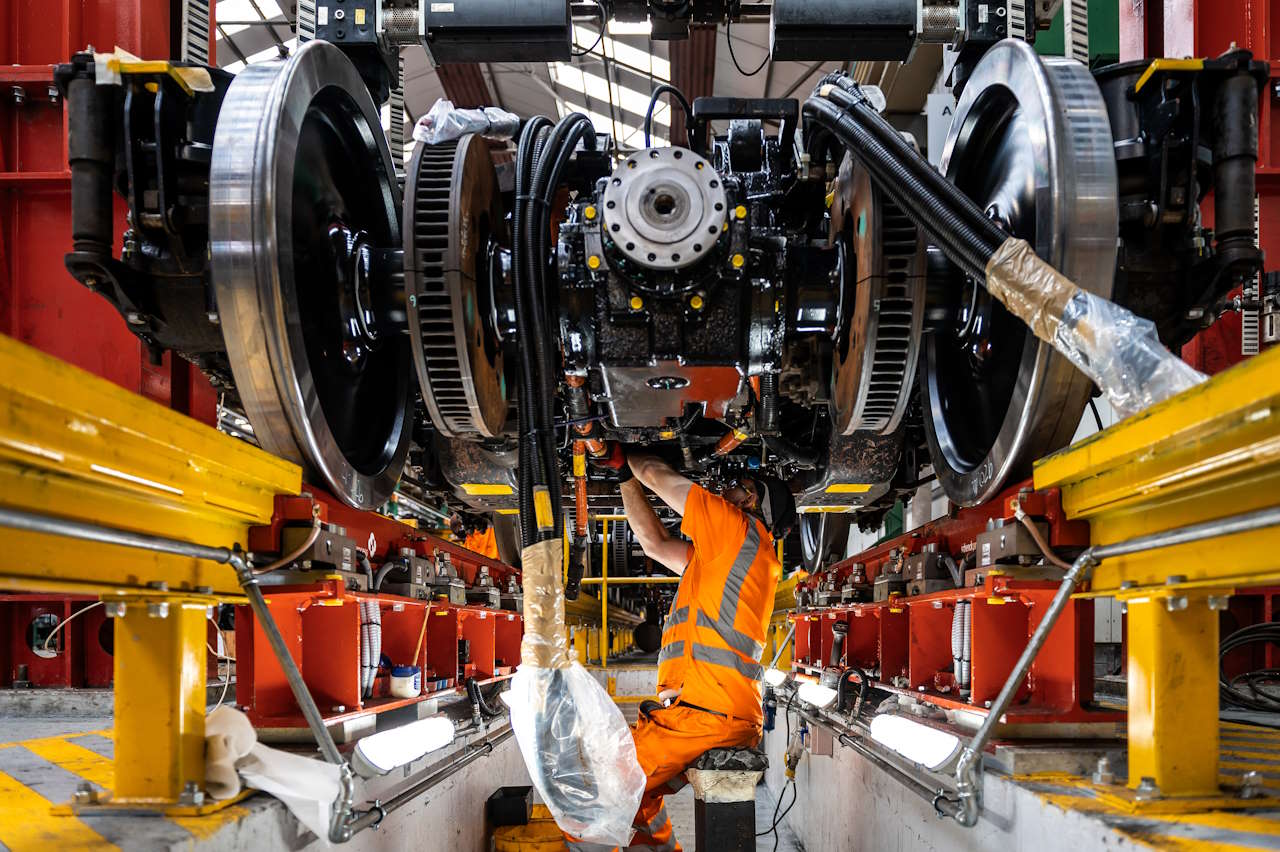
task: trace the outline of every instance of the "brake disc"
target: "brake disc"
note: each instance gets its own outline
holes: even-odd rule
[[[409,447],[413,401],[408,344],[398,328],[399,252],[399,198],[392,162],[376,108],[350,59],[330,43],[312,40],[286,60],[249,65],[236,76],[223,103],[216,129],[210,178],[210,230],[213,279],[219,315],[237,389],[259,444],[267,451],[304,465],[315,481],[355,508],[376,508],[391,494],[402,470]]]
[[[832,208],[832,238],[846,240],[853,262],[847,265],[846,300],[841,332],[836,341],[833,363],[834,428],[841,436],[864,430],[884,435],[897,430],[908,404],[916,370],[925,304],[925,243],[914,223],[873,184],[868,173],[847,154],[841,165],[835,199]]]
[[[1115,161],[1105,103],[1089,71],[1075,60],[1040,57],[1025,43],[1007,39],[993,47],[978,64],[959,101],[942,156],[941,169],[954,183],[1013,234],[1027,240],[1044,259],[1081,286],[1107,298],[1114,279],[1118,225]],[[1077,428],[1091,390],[1091,382],[971,280],[955,298],[948,320],[927,335],[921,365],[921,394],[926,435],[937,477],[950,500],[967,507],[990,499],[1013,478],[1027,475],[1034,460],[1067,444]]]
[[[478,135],[465,135],[455,143],[433,146],[419,144],[415,149],[406,177],[404,268],[413,356],[424,401],[434,425],[445,436],[457,438],[492,438],[501,436],[509,408],[508,389],[496,315],[503,259],[496,246],[506,241],[506,230],[497,178],[488,143]]]

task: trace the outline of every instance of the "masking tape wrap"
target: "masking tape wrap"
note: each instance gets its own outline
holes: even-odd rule
[[[534,786],[562,829],[585,841],[610,846],[628,846],[646,778],[638,762],[630,730],[622,714],[600,683],[570,656],[567,642],[562,581],[562,541],[549,540],[526,547],[522,553],[525,629],[522,645],[522,663],[510,683],[511,724]]]
[[[986,269],[988,291],[1031,328],[1036,336],[1052,345],[1095,383],[1121,417],[1129,416],[1205,381],[1205,377],[1161,345],[1154,324],[1122,307],[1077,286],[1040,257],[1026,241],[1011,237],[990,257]]]

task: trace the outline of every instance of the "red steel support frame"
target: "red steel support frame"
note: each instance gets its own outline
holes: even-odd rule
[[[161,365],[152,364],[140,343],[100,297],[88,291],[64,270],[63,255],[70,250],[70,174],[67,161],[67,128],[62,99],[52,92],[54,66],[89,45],[105,51],[117,46],[146,58],[171,58],[174,54],[169,0],[122,0],[100,4],[83,0],[0,0],[0,331],[134,391],[211,424],[215,418],[216,396],[203,376],[184,361],[166,353]],[[125,206],[117,204],[117,231],[123,222]]]
[[[852,665],[875,673],[878,686],[945,708],[980,713],[995,698],[1057,590],[1057,581],[1019,578],[992,565],[979,585],[911,597],[892,596],[888,601],[841,604],[801,611],[791,617],[797,622],[793,668],[816,675],[830,662],[834,623],[843,620],[849,627],[840,666]],[[826,577],[834,576],[839,589],[855,563],[863,564],[867,583],[873,581],[891,559],[904,559],[931,545],[957,559],[975,551],[978,534],[995,518],[1013,525],[1015,500],[1030,517],[1046,523],[1051,548],[1082,548],[1090,542],[1087,523],[1066,520],[1057,490],[1034,492],[1027,481],[1012,486],[991,502],[933,521],[812,575],[804,585],[816,589]],[[1071,601],[1028,674],[1026,685],[1006,715],[1006,725],[1114,723],[1124,715],[1088,709],[1093,697],[1093,601]],[[951,619],[959,600],[971,605],[972,693],[965,699],[958,694],[952,666]]]
[[[1266,269],[1280,269],[1280,174],[1280,128],[1274,127],[1280,74],[1280,0],[1169,0],[1145,3],[1121,1],[1119,5],[1120,61],[1160,57],[1213,57],[1235,46],[1251,51],[1255,59],[1271,63],[1271,79],[1259,99],[1259,156],[1257,178],[1260,225],[1260,244],[1266,255]],[[1188,344],[1181,352],[1185,360],[1204,372],[1215,373],[1241,360],[1241,315],[1230,312]],[[1212,226],[1213,216],[1211,199],[1201,205],[1205,223]]]

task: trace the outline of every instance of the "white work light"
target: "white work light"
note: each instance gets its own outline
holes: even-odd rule
[[[903,757],[930,770],[937,770],[949,763],[960,752],[961,740],[954,735],[898,715],[881,713],[872,719],[870,726],[871,737],[877,742],[891,749]]]
[[[837,691],[831,688],[812,681],[806,681],[798,687],[797,695],[800,700],[820,709],[826,708],[837,698]]]
[[[358,773],[365,777],[375,777],[412,762],[427,754],[450,744],[454,738],[454,725],[450,719],[440,716],[434,716],[364,737],[356,743],[352,764]]]
[[[787,674],[783,671],[779,669],[770,667],[764,672],[763,679],[770,686],[776,688],[782,684],[786,680]]]

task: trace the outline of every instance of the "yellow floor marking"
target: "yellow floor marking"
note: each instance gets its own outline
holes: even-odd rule
[[[118,849],[76,817],[55,816],[50,813],[50,802],[5,773],[0,772],[0,843],[14,850],[42,848],[65,850],[91,849],[95,850]]]
[[[80,745],[72,743],[61,737],[50,737],[24,741],[22,745],[38,756],[70,772],[109,790],[114,788],[114,769],[112,761]]]
[[[194,817],[169,817],[170,821],[190,832],[195,839],[202,840],[212,837],[224,827],[248,816],[250,810],[240,805],[233,805],[206,815]]]
[[[1252,814],[1217,812],[1202,813],[1160,817],[1161,821],[1173,823],[1194,825],[1230,831],[1244,832],[1268,835],[1275,835],[1280,832],[1280,820]]]

